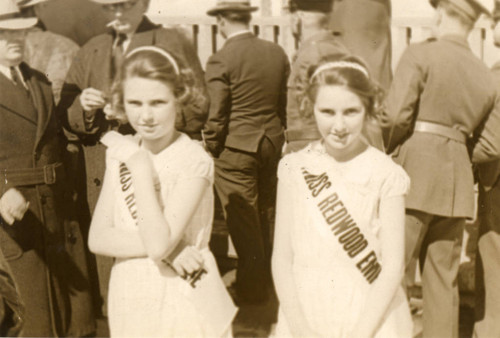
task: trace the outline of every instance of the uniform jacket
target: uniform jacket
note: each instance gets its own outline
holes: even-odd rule
[[[84,146],[87,181],[87,194],[90,207],[93,211],[99,193],[104,173],[104,148],[98,141],[104,132],[112,128],[114,123],[105,119],[102,111],[97,113],[93,124],[86,126],[84,122],[84,114],[80,104],[79,96],[82,90],[91,87],[109,93],[112,84],[111,73],[112,47],[115,34],[111,32],[95,37],[83,46],[75,58],[67,76],[61,96],[61,101],[58,106],[58,113],[61,119],[67,119],[67,128],[78,134]],[[195,85],[197,94],[182,113],[176,117],[176,128],[186,133],[192,137],[201,139],[200,132],[206,120],[208,108],[208,100],[203,80],[203,72],[198,58],[190,42],[177,29],[167,29],[152,23],[145,17],[133,36],[126,52],[140,46],[156,45],[166,49],[180,61],[192,70],[195,76]],[[124,127],[123,132],[132,132],[130,127]]]
[[[209,58],[206,69],[206,81],[210,99],[209,117],[204,129],[204,138],[208,148],[216,157],[222,151],[224,146],[253,153],[257,152],[261,140],[265,135],[269,137],[275,146],[280,148],[284,140],[283,129],[286,124],[286,82],[289,71],[289,63],[286,55],[282,48],[271,42],[259,39],[249,32],[229,38],[221,50]]]
[[[389,87],[392,79],[391,58],[391,5],[390,0],[334,0],[334,6],[330,23],[330,27],[334,30],[342,33],[346,47],[354,54],[364,59],[368,66],[372,75],[386,91]]]
[[[394,152],[395,159],[409,174],[412,186],[406,200],[406,207],[437,215],[448,217],[473,217],[474,205],[473,178],[470,159],[466,145],[442,136],[419,132],[412,133],[415,120],[431,122],[458,129],[466,135],[471,135],[492,110],[495,104],[496,92],[493,80],[489,70],[472,52],[464,39],[454,36],[446,36],[436,40],[432,40],[409,46],[400,59],[387,100],[387,110],[381,118],[387,147],[390,153],[398,144],[403,145]],[[489,145],[497,143],[490,136],[480,137],[475,150],[479,156],[497,151]]]
[[[26,43],[24,59],[27,64],[45,74],[51,82],[55,101],[59,103],[60,94],[68,71],[76,54],[80,48],[75,42],[68,38],[58,34],[39,28],[29,31],[26,39]]]
[[[50,83],[42,74],[29,68],[26,64],[21,64],[20,68],[28,85],[34,109],[20,109],[31,105],[27,96],[18,96],[19,92],[5,76],[0,75],[0,91],[2,95],[0,101],[0,171],[4,177],[0,181],[0,195],[12,187],[21,192],[30,205],[23,219],[9,226],[0,217],[0,246],[5,258],[9,264],[26,310],[25,324],[21,336],[46,336],[61,335],[80,336],[89,334],[95,330],[95,324],[92,312],[87,268],[83,241],[72,203],[72,197],[64,167],[57,171],[55,183],[49,184],[26,185],[21,181],[15,180],[3,170],[16,170],[42,167],[46,165],[64,161],[65,140],[55,115]]]
[[[322,59],[336,57],[341,58],[350,54],[344,45],[343,40],[339,35],[333,32],[322,32],[312,36],[303,42],[294,57],[290,76],[288,80],[287,109],[287,131],[295,133],[299,133],[303,134],[303,138],[312,139],[319,139],[320,137],[312,111],[312,107],[306,107],[302,105],[303,100],[306,95],[306,91],[308,83],[308,71],[310,67],[318,64]],[[306,110],[305,114],[300,112]]]

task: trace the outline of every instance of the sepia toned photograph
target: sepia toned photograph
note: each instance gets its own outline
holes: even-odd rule
[[[500,0],[0,0],[0,321],[0,337],[171,337],[500,338]]]

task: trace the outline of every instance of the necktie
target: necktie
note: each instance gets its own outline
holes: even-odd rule
[[[126,39],[127,38],[125,34],[118,34],[115,39],[113,46],[112,55],[111,76],[113,80],[120,68],[124,58],[124,53],[123,44]]]
[[[15,67],[10,67],[10,71],[11,79],[15,85],[23,85],[23,83]]]

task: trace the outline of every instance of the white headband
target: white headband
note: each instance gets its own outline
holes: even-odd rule
[[[336,61],[334,62],[329,62],[322,65],[317,68],[311,77],[310,80],[312,83],[312,80],[322,72],[329,69],[342,68],[348,68],[358,70],[368,78],[369,78],[369,74],[366,68],[357,63],[348,61]]]
[[[129,52],[126,56],[126,58],[128,58],[137,53],[143,51],[151,51],[156,52],[162,55],[170,62],[174,69],[176,75],[180,75],[180,72],[179,67],[173,56],[169,53],[162,49],[154,46],[142,46],[144,47],[139,47]]]

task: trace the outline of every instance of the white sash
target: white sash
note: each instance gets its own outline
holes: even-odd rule
[[[366,220],[361,213],[364,207],[362,199],[357,198],[355,189],[343,181],[342,177],[331,171],[325,164],[323,169],[317,169],[322,167],[321,161],[315,161],[315,169],[309,169],[308,166],[297,167],[301,194],[303,194],[303,200],[312,216],[315,227],[323,236],[329,238],[335,259],[343,260],[343,266],[351,267],[350,275],[359,277],[369,284],[373,283],[378,277],[382,269],[380,259],[377,255],[377,245],[378,241]]]

